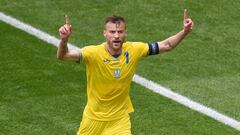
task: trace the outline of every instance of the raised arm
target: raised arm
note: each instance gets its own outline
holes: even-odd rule
[[[181,31],[174,35],[162,41],[159,41],[158,44],[159,50],[161,53],[164,52],[170,51],[176,47],[185,37],[186,35],[192,31],[194,24],[193,22],[188,15],[188,12],[185,8],[184,12],[183,25],[183,29]]]
[[[80,53],[76,50],[68,50],[67,44],[68,40],[71,35],[71,31],[72,32],[70,23],[69,18],[68,16],[65,16],[65,26],[64,24],[61,28],[60,26],[59,32],[61,40],[58,47],[57,52],[57,58],[61,60],[69,60],[76,61],[80,60]]]

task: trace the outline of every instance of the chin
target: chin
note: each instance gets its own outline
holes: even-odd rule
[[[122,45],[123,44],[119,43],[117,44],[113,44],[113,48],[116,50],[120,49]]]

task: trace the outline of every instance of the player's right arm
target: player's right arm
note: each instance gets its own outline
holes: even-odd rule
[[[76,50],[68,50],[68,48],[67,44],[68,40],[71,35],[71,27],[70,23],[69,18],[67,15],[65,18],[65,26],[64,24],[61,28],[60,26],[59,32],[61,40],[58,47],[57,52],[57,58],[61,60],[66,60],[79,61],[81,56],[79,52]]]

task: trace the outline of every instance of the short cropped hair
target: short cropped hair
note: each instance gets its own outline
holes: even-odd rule
[[[104,27],[105,29],[105,25],[109,22],[116,24],[120,24],[122,21],[125,25],[126,28],[126,23],[124,18],[120,16],[118,16],[112,15],[114,16],[110,16],[106,17]]]

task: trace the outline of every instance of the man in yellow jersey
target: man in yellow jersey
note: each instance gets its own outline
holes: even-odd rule
[[[117,16],[111,16],[106,18],[103,34],[106,40],[103,44],[87,46],[79,50],[68,50],[67,43],[71,33],[71,26],[68,18],[66,15],[66,24],[62,26],[59,30],[61,41],[58,47],[57,58],[63,60],[68,60],[77,61],[86,65],[87,71],[87,104],[84,110],[82,119],[78,133],[78,135],[131,135],[131,126],[129,114],[134,111],[129,95],[129,91],[132,79],[136,69],[139,60],[144,57],[161,53],[174,49],[188,33],[192,31],[193,25],[193,21],[190,19],[186,10],[184,10],[183,29],[176,34],[162,41],[153,43],[131,42],[126,42],[125,37],[127,36],[126,25],[124,18]]]

